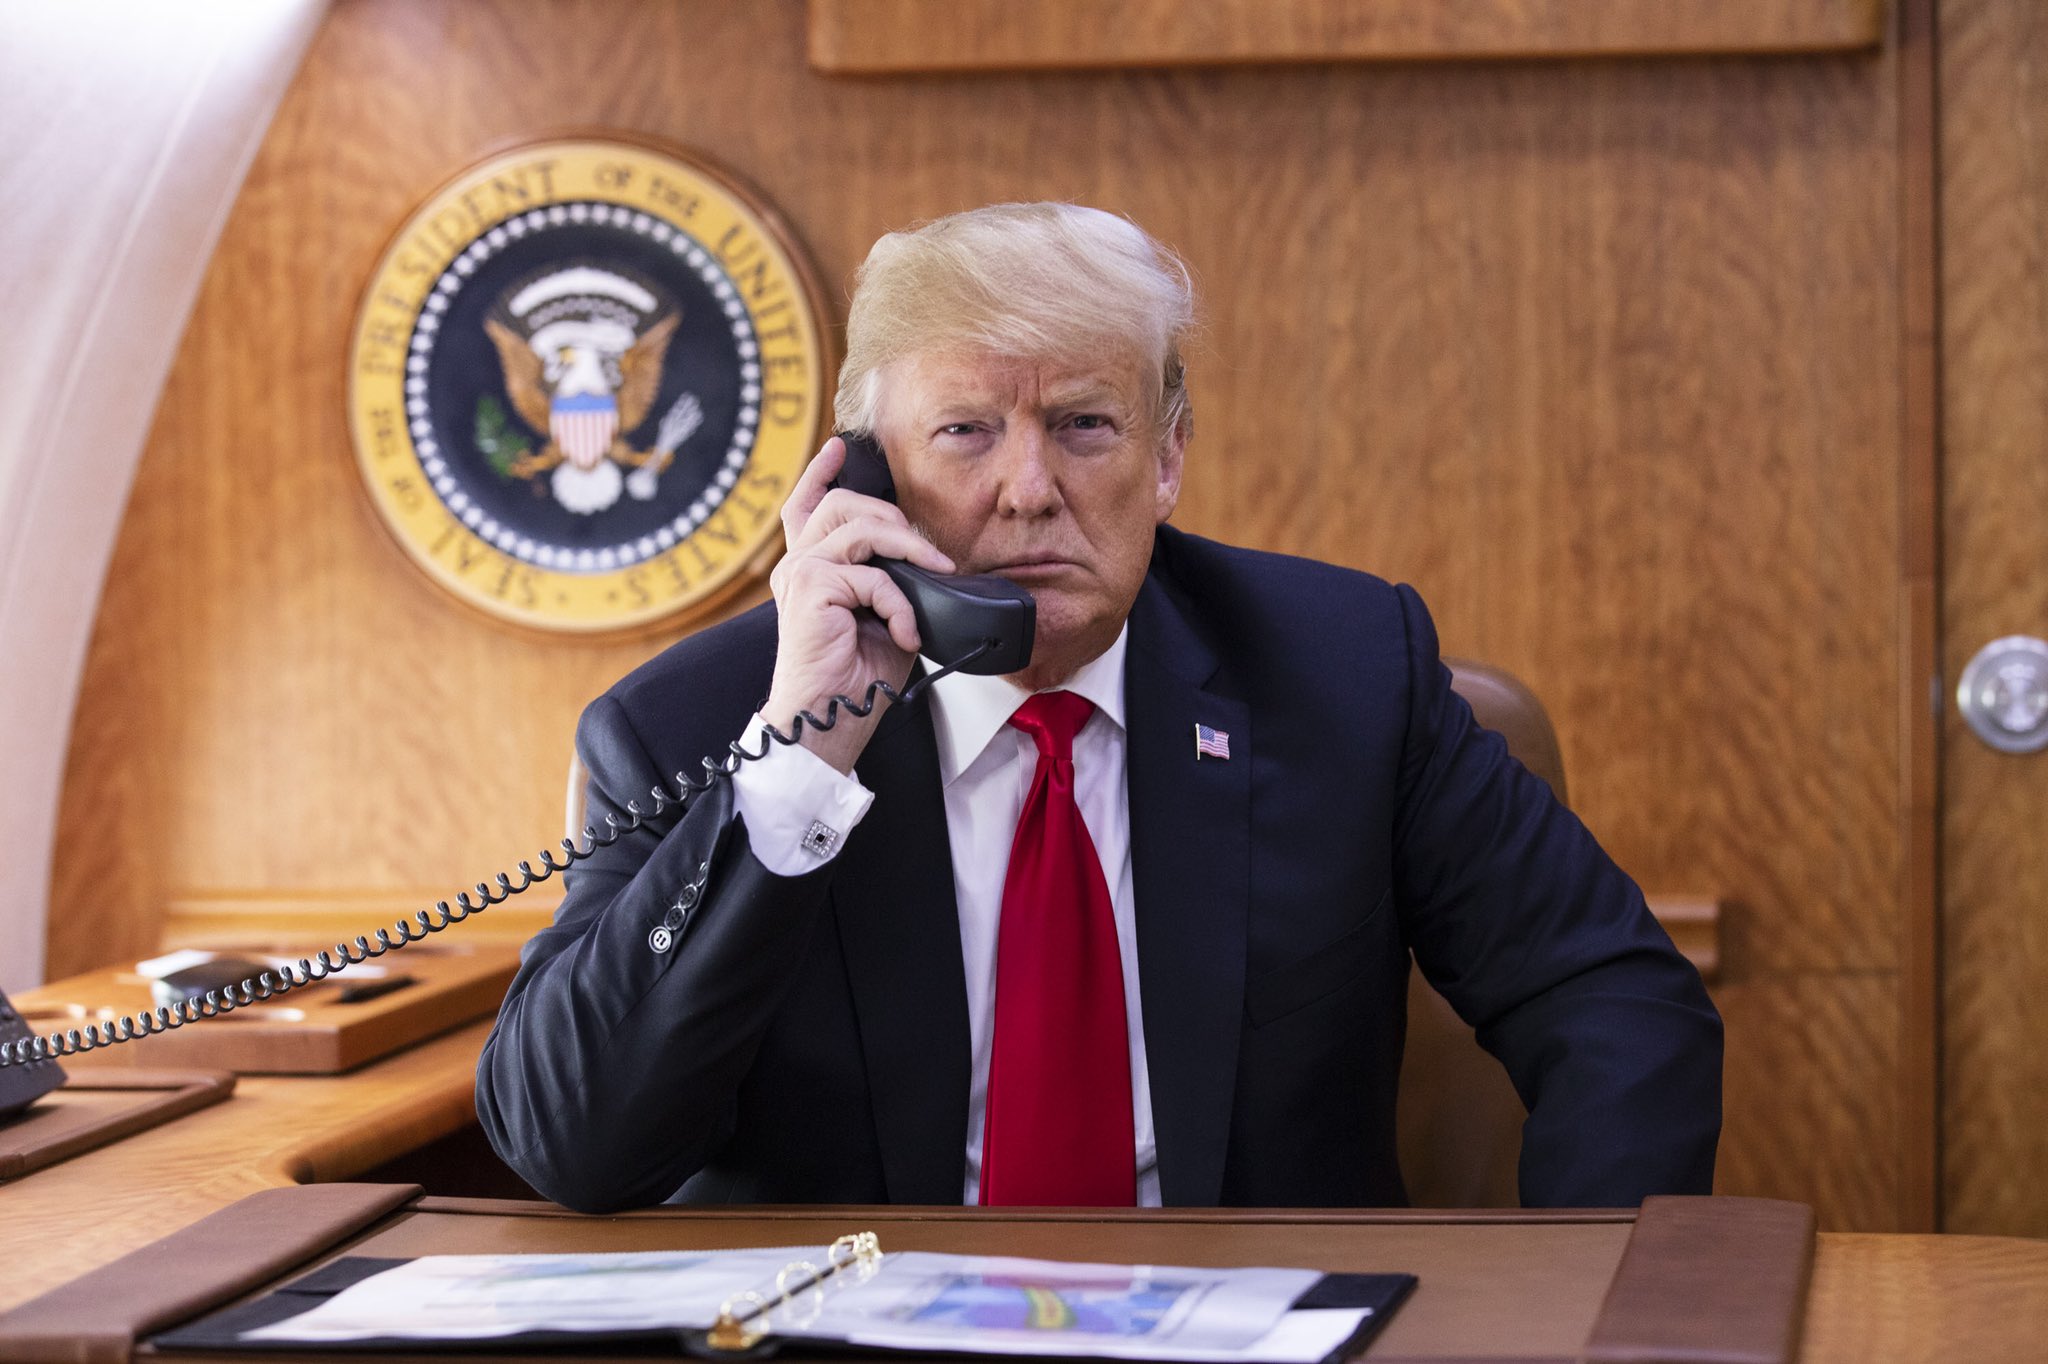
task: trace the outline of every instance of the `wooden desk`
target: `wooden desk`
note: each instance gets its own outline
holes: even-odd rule
[[[348,1179],[472,1123],[472,1068],[486,1028],[479,1023],[340,1078],[244,1076],[230,1100],[0,1187],[0,1310],[5,1310],[267,1187]],[[2048,1243],[2008,1238],[1823,1234],[1819,1239],[1802,1359],[1813,1361],[2037,1359],[2048,1336]],[[1229,1229],[1235,1249],[1278,1263],[1318,1263],[1317,1240],[1369,1226],[1383,1268],[1418,1272],[1423,1285],[1403,1313],[1412,1326],[1425,1310],[1481,1311],[1484,1303],[1446,1304],[1449,1263],[1479,1255],[1499,1257],[1502,1272],[1542,1276],[1564,1260],[1618,1256],[1627,1224],[1610,1214],[1402,1214],[1380,1220],[1337,1214],[1136,1213],[1117,1218],[1023,1217],[1002,1224],[986,1213],[886,1212],[899,1242],[967,1250],[999,1243],[1027,1254],[1074,1255],[1081,1243],[1152,1248],[1189,1236],[1192,1224]],[[814,1230],[801,1213],[719,1211],[687,1216],[687,1237],[732,1245],[774,1220],[797,1239]],[[639,1219],[571,1219],[566,1214],[544,1220],[581,1240]],[[1400,1358],[1402,1316],[1368,1357]],[[510,1218],[508,1226],[539,1226],[543,1219]],[[1523,1255],[1540,1242],[1549,1255]]]

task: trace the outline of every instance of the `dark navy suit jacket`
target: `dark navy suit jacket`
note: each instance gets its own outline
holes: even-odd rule
[[[1526,1205],[1631,1206],[1650,1193],[1709,1192],[1719,1126],[1721,1027],[1697,975],[1648,913],[1636,886],[1451,690],[1428,616],[1414,591],[1329,565],[1224,547],[1164,527],[1131,621],[1127,659],[1128,783],[1141,995],[1163,1200],[1170,1205],[1397,1205],[1406,1201],[1396,1159],[1394,1100],[1403,1047],[1409,952],[1508,1070],[1527,1107],[1520,1190]],[[572,873],[556,923],[531,940],[478,1067],[477,1112],[497,1152],[545,1195],[584,1211],[662,1202],[958,1203],[963,1185],[970,1070],[967,999],[932,721],[923,705],[888,712],[856,768],[875,803],[832,863],[801,878],[774,877],[752,856],[726,784],[620,840]],[[767,606],[676,644],[590,705],[578,730],[593,820],[623,808],[738,736],[769,687],[777,626]],[[1229,734],[1229,760],[1195,759],[1197,722]],[[687,917],[670,951],[654,951],[649,937],[679,902]]]

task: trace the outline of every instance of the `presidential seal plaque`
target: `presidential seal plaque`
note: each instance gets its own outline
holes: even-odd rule
[[[678,622],[725,599],[764,570],[780,541],[779,506],[820,439],[827,361],[815,275],[771,212],[718,172],[677,152],[597,136],[525,145],[468,169],[430,198],[395,235],[364,295],[352,338],[349,406],[355,454],[375,507],[406,553],[446,590],[501,619],[553,631],[637,631]]]

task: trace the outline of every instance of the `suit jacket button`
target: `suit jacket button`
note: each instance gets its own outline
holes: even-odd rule
[[[658,926],[649,933],[648,945],[655,954],[666,954],[673,946],[674,936],[670,929],[664,926]]]

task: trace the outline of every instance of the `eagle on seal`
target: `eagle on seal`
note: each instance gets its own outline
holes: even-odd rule
[[[635,450],[624,438],[647,418],[660,389],[666,352],[680,320],[680,309],[661,306],[643,286],[618,274],[586,265],[556,270],[514,291],[501,315],[486,318],[483,326],[498,353],[510,404],[529,428],[548,437],[538,452],[521,455],[506,472],[526,480],[548,473],[555,498],[569,510],[589,515],[614,505],[625,481],[619,466],[652,471],[649,477],[636,476],[632,489],[637,498],[652,495],[652,484],[680,441],[670,429],[678,423],[664,419],[662,437],[650,451]],[[687,404],[693,413],[702,411],[693,400]]]

